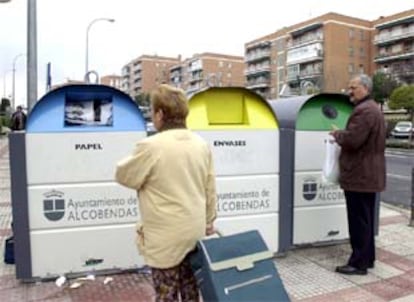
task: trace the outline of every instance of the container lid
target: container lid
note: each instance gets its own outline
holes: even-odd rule
[[[194,95],[189,101],[190,112],[187,118],[187,126],[191,129],[195,130],[230,129],[271,129],[278,128],[278,122],[269,104],[260,96],[245,88],[239,87],[213,87]]]

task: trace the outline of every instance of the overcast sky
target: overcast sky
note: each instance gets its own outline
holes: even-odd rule
[[[240,0],[63,0],[37,0],[37,39],[39,98],[45,93],[46,71],[47,61],[52,63],[52,84],[62,83],[68,79],[80,79],[84,77],[87,27],[93,19],[104,17],[116,19],[114,23],[102,21],[94,23],[89,32],[89,69],[97,71],[100,76],[110,74],[120,74],[122,66],[142,54],[177,57],[180,53],[184,59],[196,53],[211,52],[243,56],[245,43],[274,32],[282,27],[291,25],[329,12],[333,12],[370,20],[414,8],[414,0],[394,0],[390,1],[368,0],[304,0],[288,1],[262,0],[245,1]],[[13,60],[19,53],[26,53],[27,33],[27,0],[11,0],[11,3],[0,4],[0,54],[1,96],[12,94],[12,71]],[[16,104],[26,104],[26,56],[21,56],[16,61]]]

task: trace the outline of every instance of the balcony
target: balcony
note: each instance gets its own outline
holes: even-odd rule
[[[399,31],[389,32],[385,33],[381,33],[375,36],[374,41],[374,45],[379,45],[390,44],[399,40],[410,38],[414,39],[414,27],[411,26],[410,28],[406,28]]]
[[[318,43],[313,43],[303,46],[296,48],[295,48],[288,50],[286,60],[287,65],[290,65],[302,63],[307,63],[309,62],[323,60],[323,44],[320,42],[316,42]]]
[[[194,75],[190,75],[188,78],[188,82],[191,83],[198,82],[203,80],[203,75],[201,74],[196,74]]]
[[[323,71],[321,70],[305,70],[298,73],[292,73],[287,75],[287,81],[288,83],[297,82],[299,77],[300,80],[312,79],[315,78],[320,77],[323,75]]]
[[[247,53],[245,58],[245,62],[249,62],[250,63],[262,60],[270,59],[271,55],[271,51],[270,49],[268,50],[255,51]]]
[[[133,77],[134,81],[136,80],[140,80],[142,77],[141,73],[139,72],[140,73],[135,73]]]
[[[249,45],[247,46],[246,47],[246,52],[248,52],[260,49],[267,49],[271,48],[271,42],[269,41],[259,41],[261,42],[257,42]]]
[[[175,84],[180,83],[182,83],[182,77],[180,76],[174,76],[176,77],[171,77],[170,80],[170,82]]]
[[[140,93],[141,93],[141,86],[137,87],[136,85],[133,89],[133,91],[136,95]]]
[[[132,69],[134,73],[139,72],[143,69],[142,68],[141,63],[138,63],[134,64]]]
[[[201,90],[202,86],[200,83],[197,83],[197,84],[189,86],[186,91],[186,94],[189,95],[193,94],[198,91]]]
[[[122,68],[122,72],[121,75],[124,76],[128,76],[130,75],[130,71],[131,71],[129,66]]]
[[[203,65],[201,59],[197,59],[190,62],[189,62],[187,70],[190,72],[199,71],[199,70],[203,70]]]
[[[378,63],[382,63],[390,61],[401,60],[409,59],[410,58],[414,57],[414,46],[407,49],[404,51],[392,53],[391,52],[379,54],[379,55],[375,57],[374,62]]]
[[[170,73],[170,79],[178,77],[180,77],[181,79],[182,75],[181,71],[176,71],[178,70],[171,72]]]
[[[271,69],[270,63],[265,65],[255,66],[248,67],[244,72],[245,76],[250,76],[259,74],[264,73],[270,73]]]
[[[182,71],[182,67],[181,65],[177,65],[170,68],[170,73],[181,73]]]
[[[141,80],[140,79],[136,79],[133,81],[133,85],[136,87],[141,87],[142,83],[141,85]]]
[[[288,42],[287,45],[287,49],[291,49],[304,46],[310,44],[317,43],[321,43],[325,40],[324,39],[323,33],[319,33],[317,34],[311,35],[307,37],[300,39],[296,39]]]
[[[387,28],[391,28],[400,25],[409,24],[414,23],[414,15],[410,15],[412,16],[406,16],[402,18],[396,20],[392,20],[381,24],[379,24],[375,27],[379,30],[385,29]]]
[[[306,33],[317,30],[323,26],[323,23],[321,22],[317,22],[315,23],[309,24],[302,27],[294,30],[288,33],[294,38],[305,34]]]
[[[125,87],[129,88],[130,84],[129,86],[129,81],[128,80],[124,80],[124,78],[121,82],[121,86],[124,87]]]
[[[405,64],[407,65],[397,67],[392,69],[392,72],[397,75],[402,76],[410,76],[414,75],[414,63],[410,63],[412,64]]]
[[[297,64],[302,63],[307,63],[315,61],[319,61],[323,60],[323,52],[324,51],[320,50],[315,51],[317,52],[311,53],[307,56],[304,56],[296,58],[291,58],[287,60],[287,65]]]
[[[266,78],[257,78],[259,79],[252,80],[248,80],[247,85],[246,83],[246,88],[251,89],[263,88],[270,87],[270,79]]]
[[[133,75],[136,76],[140,76],[141,74],[141,69],[137,70],[134,70]]]
[[[393,65],[386,67],[380,67],[379,70],[380,71],[388,74],[400,76],[410,76],[414,75],[414,60],[406,62],[402,62],[399,64]]]

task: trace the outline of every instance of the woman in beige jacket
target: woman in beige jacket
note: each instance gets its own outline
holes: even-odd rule
[[[141,219],[137,226],[138,247],[146,262],[152,269],[152,274],[156,295],[156,301],[178,301],[178,295],[184,301],[199,301],[198,288],[189,263],[188,254],[195,248],[197,240],[213,232],[213,222],[216,216],[216,206],[215,179],[212,156],[209,146],[201,137],[187,129],[185,122],[188,112],[187,100],[182,90],[177,89],[167,85],[161,85],[151,93],[152,118],[155,128],[160,132],[139,142],[132,155],[120,161],[117,166],[116,179],[122,185],[137,190],[138,194]]]

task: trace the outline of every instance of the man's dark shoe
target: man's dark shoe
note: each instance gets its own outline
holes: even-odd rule
[[[368,266],[369,269],[371,269],[375,267],[375,264],[374,263],[370,263]]]
[[[361,269],[353,267],[349,265],[345,265],[343,266],[337,266],[335,271],[342,274],[351,275],[366,275],[367,273],[367,269]]]

